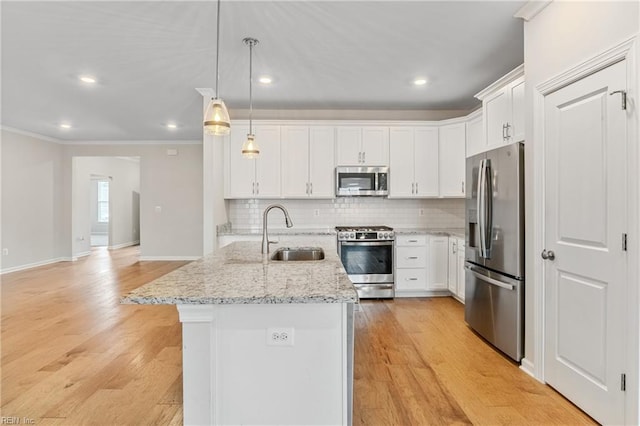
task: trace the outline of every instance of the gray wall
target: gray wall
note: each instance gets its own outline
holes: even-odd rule
[[[1,218],[2,236],[1,247],[8,250],[10,254],[2,256],[2,266],[3,270],[26,265],[42,264],[69,258],[71,253],[63,248],[64,233],[61,225],[64,208],[63,185],[63,151],[60,145],[33,137],[7,131],[3,129],[1,132],[0,147],[2,154],[1,184],[2,188],[2,213]]]
[[[9,249],[9,255],[2,257],[2,272],[59,260],[70,260],[75,250],[74,243],[79,235],[74,233],[73,218],[72,177],[73,157],[140,157],[140,253],[142,259],[173,259],[196,258],[202,254],[202,200],[203,186],[202,145],[180,143],[91,145],[87,144],[62,145],[38,136],[26,136],[19,132],[2,128],[0,144],[1,154],[1,219],[2,237],[0,247]],[[167,156],[167,148],[178,149],[178,156]],[[155,206],[161,206],[161,213],[155,213]],[[85,240],[89,245],[87,228]]]

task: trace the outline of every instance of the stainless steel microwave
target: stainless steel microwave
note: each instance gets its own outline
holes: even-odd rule
[[[368,167],[350,166],[344,167],[336,167],[336,196],[388,196],[389,174],[389,168],[385,166],[374,166]]]

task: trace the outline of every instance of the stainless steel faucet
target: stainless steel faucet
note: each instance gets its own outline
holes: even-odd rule
[[[269,241],[268,232],[268,219],[267,221],[269,211],[273,209],[273,208],[277,208],[283,211],[285,218],[286,226],[290,229],[293,225],[291,219],[285,207],[279,204],[272,204],[267,207],[264,211],[263,216],[263,228],[262,247],[261,251],[263,254],[266,253],[268,254],[270,250],[270,244],[277,242],[273,241]]]

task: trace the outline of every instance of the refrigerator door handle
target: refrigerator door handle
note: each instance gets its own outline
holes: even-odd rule
[[[477,278],[483,281],[496,286],[506,289],[510,290],[514,290],[515,286],[510,284],[505,283],[500,281],[486,276],[475,271],[469,266],[465,266],[466,271],[467,270]]]
[[[492,214],[491,179],[491,163],[489,159],[483,159],[480,164],[478,182],[478,203],[477,207],[480,238],[480,257],[489,259],[491,255]]]

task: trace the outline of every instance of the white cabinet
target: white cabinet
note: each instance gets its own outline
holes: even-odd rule
[[[268,125],[253,127],[256,141],[260,148],[260,156],[255,159],[248,159],[242,156],[241,150],[249,129],[244,125],[234,125],[230,136],[225,141],[227,170],[226,171],[225,198],[277,198],[281,197],[280,178],[280,127]]]
[[[364,165],[379,166],[384,166],[388,165],[389,159],[389,131],[388,127],[374,126],[338,126],[336,132],[337,165],[342,166]]]
[[[525,82],[524,71],[524,66],[521,65],[475,96],[483,102],[483,111],[484,131],[487,149],[492,149],[497,147],[524,140],[524,86]]]
[[[429,235],[427,239],[428,250],[427,269],[427,290],[433,291],[448,290],[448,236],[443,236]]]
[[[427,285],[427,235],[397,235],[395,243],[395,276],[396,296],[400,297],[407,296],[417,296],[426,295]]]
[[[449,273],[448,280],[448,288],[451,294],[457,299],[464,303],[465,295],[465,273],[464,269],[465,257],[465,241],[463,238],[455,237],[450,237],[449,240],[448,267]]]
[[[439,160],[438,149],[438,127],[391,127],[390,132],[390,185],[389,198],[404,198],[435,197],[439,196],[438,175]]]
[[[465,166],[466,158],[465,154],[466,136],[466,126],[464,122],[454,124],[444,125],[439,129],[439,171],[440,197],[465,197]]]
[[[282,126],[281,131],[281,138],[282,196],[286,198],[333,198],[335,193],[334,184],[334,128],[326,126]]]
[[[466,157],[470,157],[479,153],[486,151],[486,144],[483,133],[483,115],[481,109],[467,116],[466,127]]]

